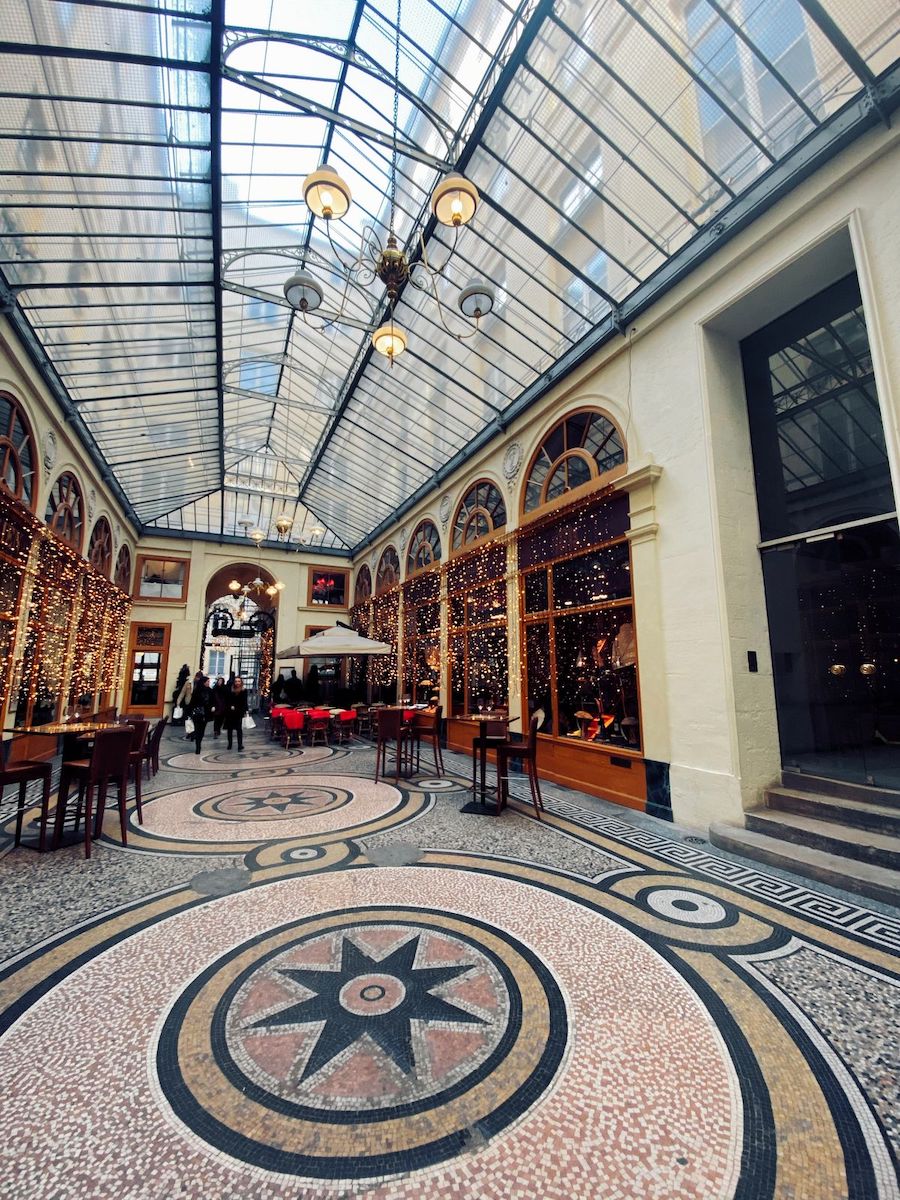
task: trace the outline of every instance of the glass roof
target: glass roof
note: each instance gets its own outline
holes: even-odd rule
[[[167,0],[139,3],[4,0],[0,66],[0,280],[56,391],[139,523],[149,529],[240,536],[246,518],[271,531],[280,512],[293,518],[292,542],[353,549],[394,516],[539,388],[555,363],[657,296],[690,258],[710,224],[761,211],[777,192],[777,171],[821,137],[864,93],[886,112],[896,104],[900,9],[890,0],[666,0],[529,0],[403,0],[400,25],[395,233],[413,260],[422,249],[439,272],[433,291],[402,288],[394,319],[409,334],[409,349],[392,364],[371,351],[370,333],[387,311],[381,282],[346,284],[335,260],[352,260],[370,239],[384,246],[389,227],[396,3],[347,0],[298,5],[292,0]],[[429,194],[451,168],[465,172],[482,194],[478,213],[458,236],[430,220]],[[326,160],[348,181],[354,202],[341,222],[314,221],[300,194],[302,178]],[[301,267],[315,276],[340,321],[301,316],[284,300],[283,281]],[[474,277],[493,285],[497,305],[473,337],[455,307],[459,290]]]

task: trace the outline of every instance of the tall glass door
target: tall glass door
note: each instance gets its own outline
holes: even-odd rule
[[[900,548],[895,501],[864,313],[856,277],[849,276],[746,340],[742,345],[761,537],[761,548],[783,765],[789,770],[900,790]]]
[[[763,561],[783,763],[788,770],[900,790],[900,539],[896,520],[886,520],[764,550]]]

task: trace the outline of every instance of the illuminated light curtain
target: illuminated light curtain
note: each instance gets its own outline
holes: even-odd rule
[[[9,718],[17,726],[43,723],[61,716],[65,705],[86,694],[92,704],[100,693],[114,691],[119,681],[131,600],[71,547],[54,535],[20,504],[0,491],[0,526],[3,532],[3,551],[0,557],[0,605],[0,651],[4,656],[2,673]]]
[[[592,499],[518,532],[519,584],[525,618],[526,698],[528,716],[539,713],[540,731],[563,738],[640,749],[637,671],[637,650],[634,625],[630,555],[626,534],[629,527],[628,496],[615,495]]]
[[[369,676],[373,689],[373,699],[395,700],[395,693],[398,669],[397,656],[397,647],[399,632],[399,619],[400,591],[398,587],[375,598],[372,602],[372,627],[371,636],[376,640],[389,643],[392,647],[391,654],[371,656],[369,664]]]
[[[440,677],[440,634],[441,630],[440,589],[440,571],[434,570],[403,583],[404,602],[403,611],[404,638],[403,643],[403,694],[410,696],[413,702],[427,702],[432,692],[437,688]]]
[[[502,709],[508,706],[509,658],[507,635],[506,541],[489,542],[483,549],[453,560],[447,570],[450,671],[450,715],[462,715],[477,711],[479,702],[489,701],[494,707]]]

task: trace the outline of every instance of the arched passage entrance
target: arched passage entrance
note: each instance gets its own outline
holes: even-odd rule
[[[226,679],[239,675],[243,678],[251,710],[258,709],[262,700],[270,697],[279,593],[274,590],[275,579],[266,569],[252,563],[232,563],[216,572],[207,586],[205,600],[206,616],[200,653],[200,668],[214,680],[220,675]]]

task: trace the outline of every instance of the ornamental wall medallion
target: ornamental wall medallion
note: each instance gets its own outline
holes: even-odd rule
[[[47,430],[42,441],[43,464],[47,472],[51,470],[57,458],[58,446],[57,437],[53,430]]]
[[[408,526],[404,526],[400,531],[399,542],[401,549],[405,548],[409,534]]]
[[[92,521],[96,509],[97,497],[96,490],[92,487],[88,494],[87,508],[88,522]]]
[[[441,523],[446,528],[450,519],[452,504],[449,494],[445,494],[441,500],[439,512]]]
[[[506,449],[503,461],[503,469],[504,475],[508,483],[513,483],[518,475],[522,464],[522,448],[520,442],[512,442]]]

